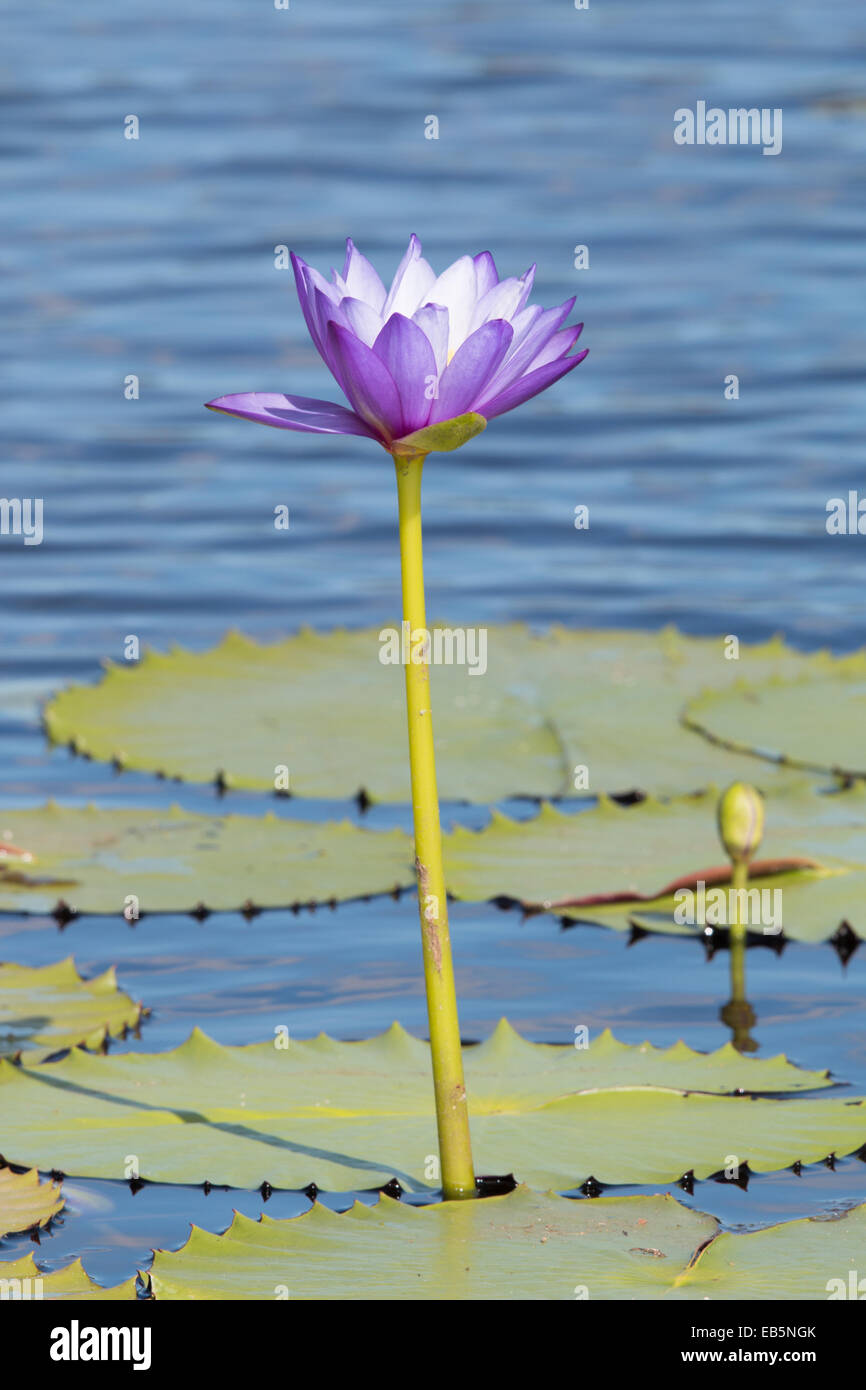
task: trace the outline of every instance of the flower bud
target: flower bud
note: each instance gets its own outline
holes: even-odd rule
[[[761,843],[764,827],[764,801],[760,793],[748,784],[738,782],[731,785],[720,798],[717,813],[718,831],[726,852],[733,863],[749,863]]]

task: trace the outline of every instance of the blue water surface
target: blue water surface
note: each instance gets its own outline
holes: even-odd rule
[[[399,0],[290,0],[150,0],[146,6],[30,2],[4,10],[0,142],[3,175],[0,495],[44,499],[44,543],[0,536],[0,805],[94,801],[216,810],[214,792],[115,774],[45,746],[37,717],[43,697],[70,680],[94,680],[131,633],[152,646],[208,647],[231,625],[270,639],[300,627],[380,624],[398,611],[393,468],[373,442],[288,435],[208,414],[201,403],[225,392],[272,389],[336,399],[339,393],[310,343],[278,247],[289,246],[323,269],[340,264],[347,234],[389,275],[414,230],[435,267],[489,247],[504,275],[538,262],[536,298],[549,305],[575,294],[589,357],[575,373],[455,454],[431,458],[424,483],[429,611],[471,626],[507,620],[651,629],[674,622],[687,632],[762,639],[779,630],[803,649],[862,645],[866,538],[827,535],[827,500],[864,492],[864,202],[866,10],[854,0],[594,1],[582,12],[566,0],[478,0],[410,6]],[[116,963],[121,986],[154,1010],[132,1048],[175,1047],[195,1023],[226,1044],[256,1041],[284,1022],[297,1034],[372,1035],[397,1018],[420,1036],[426,1028],[415,913],[408,897],[295,916],[75,922],[61,933],[53,919],[0,920],[0,958],[36,965],[73,953],[85,975]],[[483,1038],[504,1013],[531,1038],[567,1042],[580,1022],[627,1040],[716,1048],[729,1034],[717,1015],[727,996],[727,955],[707,959],[699,943],[626,938],[479,905],[453,913],[464,1034]],[[861,951],[845,967],[829,947],[749,952],[749,987],[761,1049],[866,1085]],[[64,1220],[44,1236],[37,1257],[52,1269],[80,1252],[94,1277],[114,1282],[146,1263],[153,1244],[180,1245],[191,1219],[220,1231],[236,1205],[255,1215],[262,1196],[73,1181]],[[866,1197],[866,1164],[843,1165],[677,1195],[737,1227],[833,1209]],[[783,110],[783,148],[676,146],[673,113],[697,103]],[[307,1205],[299,1195],[274,1193],[268,1211],[288,1215]],[[291,804],[281,814],[358,814],[355,808]],[[17,1237],[0,1243],[2,1259],[31,1248]],[[288,533],[272,526],[278,504],[291,508]],[[590,529],[574,530],[576,505],[589,505]],[[374,812],[368,825],[405,820],[395,810]],[[126,117],[138,117],[139,140],[124,139]],[[129,375],[140,379],[139,400],[124,399]],[[575,269],[576,247],[588,247],[589,268]],[[739,377],[739,399],[724,398],[730,375]]]

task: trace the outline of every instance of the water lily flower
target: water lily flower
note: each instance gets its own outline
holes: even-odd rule
[[[535,267],[519,278],[500,279],[490,252],[462,256],[438,276],[422,255],[421,243],[414,234],[388,290],[373,266],[349,238],[342,274],[334,270],[330,281],[293,253],[292,259],[301,307],[312,339],[350,405],[274,392],[250,392],[224,396],[209,403],[209,408],[274,427],[310,433],[356,435],[372,438],[394,454],[455,448],[485,427],[487,421],[511,410],[552,385],[581,362],[587,351],[570,355],[584,325],[564,327],[575,298],[549,310],[529,303]]]
[[[720,838],[729,857],[734,863],[752,859],[763,838],[765,816],[764,801],[760,792],[748,784],[737,782],[728,787],[719,800],[717,812],[717,821]]]
[[[737,782],[728,787],[719,800],[717,810],[717,825],[720,838],[731,863],[731,900],[728,918],[731,943],[745,940],[747,932],[746,907],[746,895],[751,861],[763,838],[765,818],[764,800],[760,792],[747,783]]]
[[[584,359],[586,351],[570,354],[583,326],[563,327],[575,299],[549,310],[529,303],[535,267],[521,277],[500,280],[490,252],[461,257],[438,277],[422,255],[420,241],[413,235],[389,290],[349,239],[342,275],[334,271],[330,282],[295,255],[293,261],[301,307],[312,339],[351,407],[331,402],[277,393],[240,393],[209,402],[212,409],[275,427],[310,433],[357,435],[375,440],[393,455],[396,467],[404,624],[423,652],[427,634],[422,554],[421,481],[423,464],[429,452],[454,450],[485,428],[488,420],[511,410],[563,377]],[[405,666],[416,869],[442,1187],[445,1198],[460,1199],[476,1195],[448,919],[433,734],[428,652]]]

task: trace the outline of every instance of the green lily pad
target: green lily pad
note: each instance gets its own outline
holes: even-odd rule
[[[57,1271],[48,1273],[41,1271],[30,1254],[24,1258],[13,1261],[0,1261],[0,1299],[85,1301],[90,1300],[118,1301],[136,1299],[136,1280],[132,1278],[112,1288],[105,1288],[90,1279],[79,1259]]]
[[[836,1217],[793,1221],[748,1234],[720,1233],[716,1219],[681,1205],[670,1195],[619,1197],[577,1200],[533,1192],[522,1186],[510,1194],[478,1201],[411,1206],[382,1195],[372,1208],[359,1202],[340,1215],[318,1202],[299,1218],[252,1220],[238,1212],[226,1234],[216,1236],[193,1226],[188,1242],[177,1252],[157,1251],[150,1273],[151,1289],[157,1300],[350,1300],[358,1297],[358,1270],[362,1268],[364,1297],[385,1300],[605,1300],[642,1299],[823,1300],[856,1282],[866,1235],[866,1205]]]
[[[782,929],[785,937],[806,944],[818,944],[825,942],[846,927],[862,939],[866,939],[866,870],[853,870],[847,873],[821,874],[798,873],[750,880],[750,887],[772,891],[778,888],[782,896]],[[708,912],[696,898],[695,923],[685,925],[677,921],[675,915],[677,904],[670,895],[648,903],[601,905],[588,910],[565,906],[560,915],[565,919],[587,921],[622,931],[630,931],[634,927],[652,933],[693,936],[702,933],[707,925],[714,927],[725,923],[707,922]],[[758,933],[765,929],[758,925],[749,929]]]
[[[100,1048],[109,1037],[123,1036],[128,1029],[137,1027],[142,1016],[142,1007],[117,988],[116,974],[113,967],[93,979],[83,980],[70,957],[55,964],[34,968],[10,964],[0,965],[0,1056],[24,1055],[29,1062],[36,1062],[59,1050],[77,1046]]]
[[[832,669],[832,659],[796,653],[779,640],[740,650],[739,660],[725,660],[723,639],[690,639],[677,633],[577,632],[556,628],[539,637],[520,625],[486,628],[486,654],[439,624],[441,648],[431,678],[440,792],[445,799],[490,803],[511,795],[542,797],[640,790],[666,796],[755,776],[755,758],[723,749],[683,727],[679,718],[684,702],[708,686],[724,690],[742,675],[754,680]],[[137,666],[109,664],[99,685],[71,688],[55,696],[44,712],[49,736],[95,758],[198,783],[215,780],[239,788],[274,789],[276,767],[288,767],[290,790],[301,797],[344,798],[363,790],[371,800],[408,801],[403,668],[380,661],[388,629],[320,634],[306,631],[273,646],[261,646],[235,633],[210,652],[147,653]],[[785,785],[785,772],[764,766],[763,781]]]
[[[364,1042],[346,1043],[327,1038],[224,1048],[197,1031],[174,1052],[102,1056],[76,1051],[57,1063],[16,1067],[0,1061],[0,1102],[6,1158],[21,1165],[56,1166],[69,1175],[118,1178],[134,1154],[143,1179],[253,1187],[267,1181],[274,1187],[346,1189],[381,1186],[395,1176],[410,1191],[437,1188],[427,1169],[437,1150],[428,1047],[395,1025],[386,1034]],[[866,1103],[841,1089],[814,1100],[789,1095],[798,1089],[826,1085],[826,1075],[799,1072],[781,1058],[763,1062],[741,1057],[728,1046],[709,1058],[680,1046],[660,1052],[648,1047],[625,1047],[604,1036],[585,1049],[528,1044],[503,1023],[489,1040],[464,1052],[477,1172],[514,1174],[534,1186],[571,1188],[591,1175],[607,1183],[670,1182],[691,1168],[699,1178],[720,1171],[733,1155],[760,1171],[853,1151],[866,1141]],[[787,1095],[784,1100],[724,1094],[731,1089]]]
[[[167,811],[50,807],[6,813],[18,836],[34,849],[34,863],[0,870],[0,910],[48,913],[61,901],[77,913],[120,913],[133,894],[140,912],[237,910],[252,902],[263,908],[376,894],[414,884],[411,840],[400,831],[369,832],[347,824],[307,823],[273,817],[204,817],[174,809]],[[516,821],[494,811],[491,823],[480,833],[459,827],[445,837],[446,877],[454,896],[473,902],[504,897],[567,917],[624,927],[641,913],[653,916],[656,929],[689,934],[695,929],[672,921],[672,885],[725,884],[730,875],[715,833],[716,791],[625,808],[604,798],[592,810],[567,814],[547,805],[530,821]],[[786,934],[802,940],[826,940],[843,921],[866,932],[866,900],[862,891],[866,869],[866,790],[859,784],[844,793],[817,796],[808,785],[770,800],[767,836],[753,870],[753,886],[783,889]]]
[[[348,1300],[358,1298],[360,1278],[364,1298],[387,1300],[568,1299],[659,1298],[686,1267],[695,1250],[719,1229],[713,1218],[688,1209],[666,1195],[572,1200],[519,1188],[512,1193],[479,1201],[413,1206],[382,1195],[373,1207],[358,1202],[341,1215],[316,1202],[302,1217],[254,1221],[237,1212],[227,1233],[217,1236],[195,1227],[180,1252],[157,1251],[149,1277],[155,1299],[262,1300]]]
[[[60,1183],[52,1179],[42,1182],[36,1169],[18,1174],[8,1167],[2,1167],[0,1171],[0,1238],[7,1235],[45,1226],[64,1206]],[[0,1262],[0,1275],[4,1266]]]
[[[857,1287],[863,1271],[863,1253],[866,1248],[866,1204],[838,1214],[791,1221],[748,1234],[722,1233],[701,1252],[693,1265],[679,1278],[670,1297],[690,1299],[763,1300],[820,1300],[864,1297]]]
[[[400,831],[373,833],[346,823],[306,823],[268,815],[263,818],[197,815],[172,807],[169,811],[58,807],[53,804],[39,809],[5,810],[4,819],[35,857],[32,864],[0,871],[0,911],[50,913],[61,899],[74,913],[123,913],[131,895],[138,899],[136,910],[141,913],[192,911],[201,904],[212,910],[239,910],[250,898],[261,908],[365,896],[414,882],[412,841]]]
[[[817,676],[809,672],[792,681],[777,677],[762,684],[744,682],[729,690],[708,692],[688,703],[685,719],[694,730],[734,750],[790,766],[845,776],[866,778],[866,654],[860,653],[841,660]]]
[[[513,820],[495,811],[490,824],[479,832],[458,827],[445,838],[446,875],[451,893],[467,902],[509,897],[530,909],[554,911],[563,917],[621,927],[633,922],[670,933],[691,934],[705,925],[701,914],[694,925],[679,925],[673,918],[674,890],[704,881],[708,886],[729,884],[731,873],[715,829],[716,789],[662,803],[652,798],[628,808],[602,798],[596,808],[569,814],[547,804],[529,821]],[[866,925],[866,902],[863,891],[866,868],[866,790],[861,784],[833,795],[821,795],[804,782],[768,800],[766,834],[752,870],[751,887],[781,889],[782,927],[787,936],[806,941],[827,939],[844,921]]]

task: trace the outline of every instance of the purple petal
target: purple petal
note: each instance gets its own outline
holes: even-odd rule
[[[299,300],[308,330],[315,345],[326,364],[343,386],[329,357],[326,338],[327,327],[332,317],[336,317],[338,322],[346,323],[339,310],[339,291],[327,282],[321,274],[292,253],[292,259]]]
[[[578,365],[588,353],[587,349],[572,357],[560,358],[521,377],[497,395],[478,404],[476,409],[488,419],[503,414],[544,390]]]
[[[436,363],[436,370],[440,375],[444,370],[447,362],[449,331],[449,317],[447,308],[441,305],[428,303],[416,311],[412,318],[426,335],[432,347]]]
[[[533,371],[542,366],[559,358],[565,357],[579,337],[584,325],[581,323],[553,333],[529,364],[528,370]]]
[[[348,237],[345,261],[342,276],[347,294],[368,304],[378,313],[382,311],[386,297],[386,289],[380,277],[370,262],[356,249],[352,240]]]
[[[334,322],[343,328],[349,329],[349,325],[341,306],[332,300],[316,286],[312,288],[309,298],[310,313],[315,327],[313,334],[314,341],[325,363],[334,376],[343,391],[347,394],[344,376],[331,348],[328,332],[331,323]]]
[[[574,297],[560,306],[544,311],[522,310],[515,320],[515,336],[511,351],[489,385],[488,395],[499,394],[521,375],[534,368],[536,358],[556,332],[560,325],[570,312],[575,301]],[[524,328],[524,316],[534,314],[535,318],[529,324],[528,328]]]
[[[431,388],[437,383],[438,375],[433,348],[422,330],[416,323],[400,314],[393,313],[373,344],[373,351],[384,364],[396,384],[401,403],[404,433],[410,433],[426,424],[430,413],[433,397]]]
[[[254,393],[228,395],[207,403],[207,408],[274,427],[299,431],[332,434],[359,435],[376,438],[375,434],[362,419],[339,404],[321,400],[277,393]]]
[[[479,328],[460,346],[440,379],[438,397],[434,402],[430,417],[430,424],[459,416],[473,409],[477,400],[482,396],[485,387],[500,364],[511,342],[513,331],[510,324],[501,320],[493,320]]]
[[[312,283],[307,273],[311,268],[292,251],[291,258],[299,301],[308,330],[321,354],[322,346],[318,339],[318,330],[311,303]]]
[[[514,335],[508,355],[501,371],[505,370],[509,362],[524,342],[534,326],[545,312],[540,305],[530,305],[516,312],[510,320],[514,331]]]
[[[387,442],[404,434],[402,410],[398,390],[391,374],[376,353],[348,330],[332,321],[328,328],[328,347],[343,380],[343,388],[356,413],[363,419]]]

